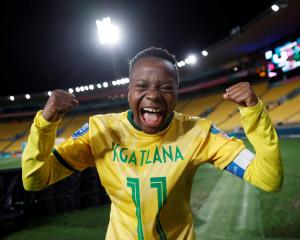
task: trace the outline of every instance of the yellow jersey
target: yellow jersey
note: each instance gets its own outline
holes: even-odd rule
[[[51,123],[44,120],[40,111],[36,116],[23,157],[23,179],[25,188],[32,190],[39,190],[59,180],[75,171],[79,171],[91,166],[96,166],[102,184],[111,198],[111,208],[110,219],[106,239],[194,239],[194,234],[190,198],[193,177],[199,165],[205,163],[212,163],[216,168],[223,169],[230,164],[245,147],[242,141],[228,136],[221,131],[216,131],[209,120],[197,117],[193,117],[175,112],[170,116],[160,132],[156,134],[147,134],[141,131],[132,120],[132,112],[128,111],[120,113],[92,116],[87,123],[64,142],[52,149],[54,142],[57,123]],[[248,113],[250,115],[264,108],[260,106]],[[39,154],[39,161],[35,156]],[[250,176],[246,171],[245,176]]]

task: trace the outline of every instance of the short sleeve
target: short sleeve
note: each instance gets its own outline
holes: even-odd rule
[[[201,152],[202,160],[204,162],[208,162],[212,164],[219,169],[224,169],[245,147],[243,141],[229,136],[214,125],[211,126],[204,145],[201,147],[203,148]]]
[[[59,145],[54,147],[53,152],[56,157],[60,163],[70,170],[75,171],[80,171],[88,167],[94,166],[94,159],[91,148],[89,138],[89,126],[87,122],[79,129],[69,138]]]

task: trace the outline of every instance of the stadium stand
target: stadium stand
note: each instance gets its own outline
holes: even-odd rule
[[[225,120],[220,124],[219,123],[219,128],[226,132],[239,130],[241,128],[241,124],[240,115],[237,110],[232,116]]]
[[[269,82],[265,81],[264,82],[253,85],[252,86],[253,89],[257,96],[260,96],[268,91],[268,83]]]
[[[65,139],[70,137],[74,132],[75,131],[81,127],[84,123],[88,122],[89,115],[81,115],[81,116],[73,117],[68,123],[68,124],[64,126],[64,131],[58,136],[64,138],[66,138]]]
[[[300,95],[299,95],[294,98],[286,101],[282,104],[278,106],[270,111],[270,116],[274,124],[287,124],[288,122],[287,120],[291,118],[292,117],[294,117],[293,119],[296,120],[295,118],[299,112],[300,106]],[[291,119],[290,122],[291,124]]]
[[[285,122],[287,124],[295,124],[300,123],[300,111],[298,108],[298,112],[297,112],[292,116],[288,118]],[[299,104],[300,106],[300,103],[298,103]]]
[[[281,82],[268,89],[268,82],[264,81],[260,83],[255,84],[252,86],[257,95],[269,106],[269,112],[274,124],[287,125],[300,123],[300,96],[297,89],[300,87],[300,77],[292,79],[292,81]],[[230,102],[222,100],[222,92],[218,92],[203,96],[195,96],[191,98],[181,99],[178,102],[175,110],[182,113],[197,116],[202,116],[206,117],[223,130],[228,132],[241,130],[240,117],[236,105]],[[0,139],[0,148],[1,152],[22,152],[22,143],[26,142],[29,132],[31,121],[26,121],[18,123],[0,123],[0,130],[1,134]],[[58,128],[58,138],[65,139],[69,137],[86,122],[88,121],[89,115],[87,114],[84,115],[70,115],[65,117],[60,124]]]
[[[269,91],[262,95],[262,100],[267,104],[274,102],[278,100],[282,97],[286,95],[294,90],[299,87],[300,87],[300,78],[296,78],[295,80],[287,82],[282,82],[279,84],[281,85],[275,86],[269,90]]]
[[[18,152],[22,151],[22,143],[26,142],[28,137],[28,131],[24,136],[16,140],[11,142],[12,143],[8,145],[4,150],[4,151],[9,152]]]
[[[20,152],[21,148],[21,144],[17,148],[17,144],[22,142],[21,141],[21,139],[26,139],[27,134],[31,124],[31,121],[24,121],[22,122],[1,123],[0,126],[0,134],[1,132],[0,139],[0,152],[12,152],[18,149]],[[15,145],[15,147],[12,146]]]
[[[192,100],[188,99],[182,100],[179,99],[176,105],[175,110],[175,111],[180,112],[182,112],[182,109]]]
[[[10,145],[12,141],[10,140],[1,140],[0,143],[0,152],[3,152],[6,147],[9,146],[9,143]]]
[[[202,113],[210,109],[213,109],[221,100],[222,102],[222,97],[220,93],[211,95],[205,96],[201,96],[193,99],[186,103],[182,108],[183,109],[179,109],[181,113],[187,114],[195,116],[199,116]]]
[[[0,125],[0,130],[1,134],[0,139],[11,139],[19,137],[17,135],[22,133],[23,131],[27,131],[29,128],[31,124],[31,121],[26,121],[24,122],[20,122],[2,123]]]

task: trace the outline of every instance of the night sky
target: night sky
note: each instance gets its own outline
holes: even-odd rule
[[[166,48],[176,56],[177,60],[181,60],[191,53],[199,52],[228,36],[231,29],[238,25],[243,26],[271,5],[273,1],[184,1],[150,1],[136,0],[126,1],[100,0],[96,1],[82,0],[23,1],[9,0],[3,9],[2,32],[2,63],[0,96],[4,96],[45,91],[61,88],[66,88],[106,81],[114,80],[112,61],[118,66],[120,77],[127,77],[128,62],[138,51],[151,46],[157,46]],[[122,39],[120,43],[112,48],[99,44],[95,19],[101,19],[110,15],[113,22],[119,25],[122,30]]]

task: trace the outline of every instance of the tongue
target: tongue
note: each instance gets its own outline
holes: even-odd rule
[[[146,122],[148,122],[153,123],[158,121],[159,119],[159,118],[158,114],[154,113],[147,113],[147,112],[143,114],[143,117]]]

